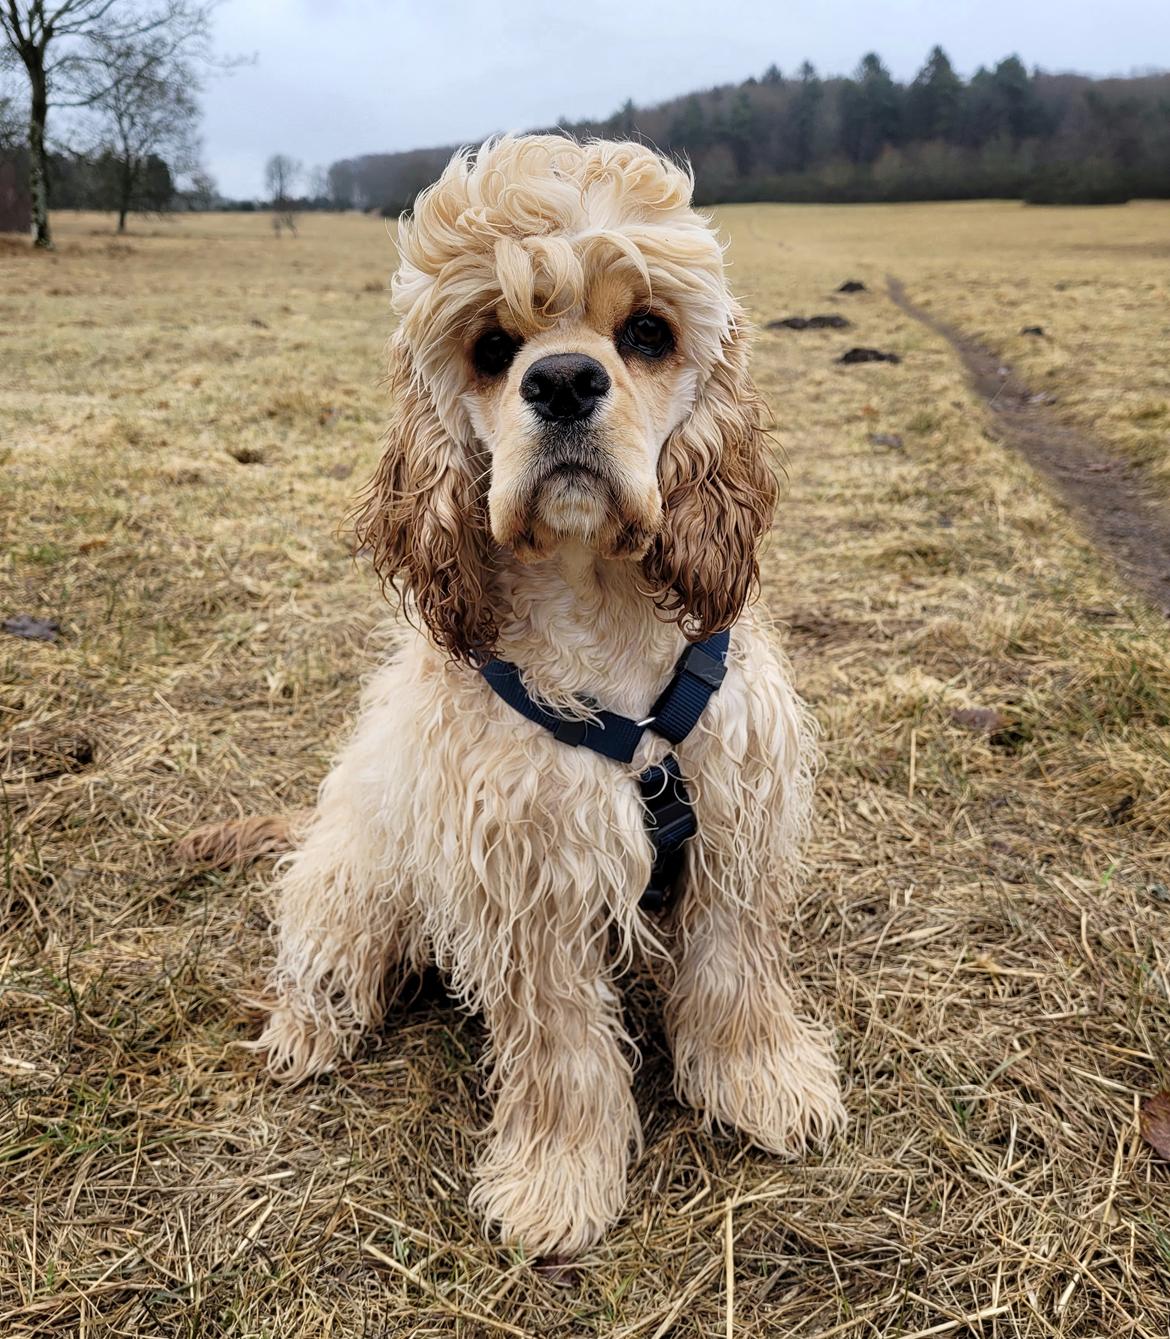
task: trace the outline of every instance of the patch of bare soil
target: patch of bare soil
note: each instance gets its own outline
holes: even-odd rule
[[[1045,395],[1033,393],[1006,364],[980,342],[911,302],[901,281],[890,275],[887,280],[890,299],[904,312],[947,340],[957,352],[976,391],[986,400],[999,436],[1050,482],[1096,542],[1117,562],[1135,585],[1165,614],[1170,616],[1170,513],[1149,494],[1138,468],[1077,427],[1061,422]]]

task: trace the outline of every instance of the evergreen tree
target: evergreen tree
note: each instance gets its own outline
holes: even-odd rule
[[[907,140],[924,140],[949,139],[957,126],[963,93],[963,85],[942,48],[936,45],[930,53],[925,64],[911,85],[907,95],[905,131]]]
[[[888,70],[876,53],[869,53],[862,58],[853,80],[843,85],[841,100],[841,147],[848,158],[855,163],[869,164],[875,161],[884,147],[897,145],[901,138],[902,107],[900,93]]]
[[[757,134],[757,118],[755,109],[747,92],[742,89],[737,95],[727,115],[725,137],[733,157],[738,175],[742,177],[750,173],[755,155]]]
[[[1005,131],[1003,111],[993,75],[981,65],[972,77],[967,86],[961,103],[956,137],[962,146],[979,149]]]
[[[991,76],[1006,130],[1016,141],[1041,133],[1045,119],[1033,83],[1020,59],[1013,55],[999,62]]]
[[[708,145],[708,136],[703,109],[697,97],[692,95],[685,103],[680,113],[671,124],[668,134],[668,138],[671,145],[685,152],[696,154]]]
[[[811,63],[805,60],[798,73],[798,85],[790,107],[787,123],[787,133],[782,137],[786,155],[796,171],[805,171],[813,161],[817,120],[824,97],[824,87]]]
[[[175,195],[175,186],[170,168],[166,161],[152,152],[147,158],[143,167],[138,189],[142,208],[156,212],[163,212],[169,209]]]

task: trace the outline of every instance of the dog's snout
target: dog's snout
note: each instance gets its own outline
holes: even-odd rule
[[[553,354],[539,359],[525,372],[520,385],[520,395],[543,420],[551,422],[583,421],[592,414],[599,401],[610,390],[611,378],[599,361],[584,354]]]

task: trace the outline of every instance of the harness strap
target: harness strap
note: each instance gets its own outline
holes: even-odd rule
[[[645,825],[652,844],[654,855],[649,883],[640,900],[641,909],[651,912],[660,912],[666,909],[673,888],[681,872],[685,843],[698,831],[694,808],[674,754],[668,754],[661,764],[648,768],[639,778],[645,810]]]
[[[725,630],[704,641],[691,644],[677,662],[675,674],[652,708],[649,726],[654,732],[676,745],[682,742],[696,725],[707,703],[720,686],[726,673],[725,659],[731,635]]]
[[[726,630],[688,647],[677,663],[673,677],[644,720],[637,721],[606,711],[596,711],[596,720],[568,719],[536,703],[525,690],[518,666],[495,657],[481,666],[481,673],[495,693],[521,715],[551,732],[560,741],[574,747],[583,746],[614,761],[630,763],[646,728],[676,745],[688,736],[726,675],[725,659],[731,636]],[[651,878],[640,904],[644,910],[659,911],[666,907],[672,886],[680,873],[684,843],[697,832],[694,809],[675,755],[669,753],[662,762],[647,769],[639,778],[645,812],[645,825],[654,850]]]
[[[568,718],[551,711],[540,705],[529,696],[522,682],[519,667],[509,662],[494,657],[481,667],[481,673],[498,696],[523,716],[550,731],[558,741],[574,746],[583,746],[612,760],[627,763],[631,761],[646,727],[626,717],[605,711],[597,711],[597,721]]]

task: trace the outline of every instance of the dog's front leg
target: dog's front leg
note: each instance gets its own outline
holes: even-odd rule
[[[680,911],[678,969],[668,1000],[667,1018],[674,1057],[676,1090],[680,1100],[702,1112],[708,1122],[737,1128],[762,1147],[777,1153],[794,1153],[807,1142],[821,1142],[845,1121],[829,1030],[799,1015],[787,979],[784,948],[785,927],[769,906],[737,904],[723,894],[712,877],[719,865],[712,868],[696,870]]]
[[[538,943],[516,934],[508,977],[492,1001],[485,1001],[491,1040],[490,1092],[495,1104],[471,1199],[488,1225],[497,1227],[503,1240],[520,1246],[530,1255],[574,1256],[598,1240],[623,1209],[630,1152],[641,1148],[641,1133],[631,1089],[631,1068],[625,1049],[629,1044],[621,1024],[618,997],[611,983],[596,936],[584,949],[555,939],[555,930],[546,925]]]
[[[711,730],[706,754],[699,753],[698,825],[675,926],[675,977],[668,987],[666,1014],[674,1055],[676,1093],[713,1123],[737,1127],[763,1148],[794,1153],[807,1141],[821,1141],[844,1120],[829,1029],[801,1015],[791,985],[787,948],[802,872],[801,852],[808,823],[815,744],[807,714],[792,689],[783,655],[749,623],[739,630],[738,664],[709,711]]]

